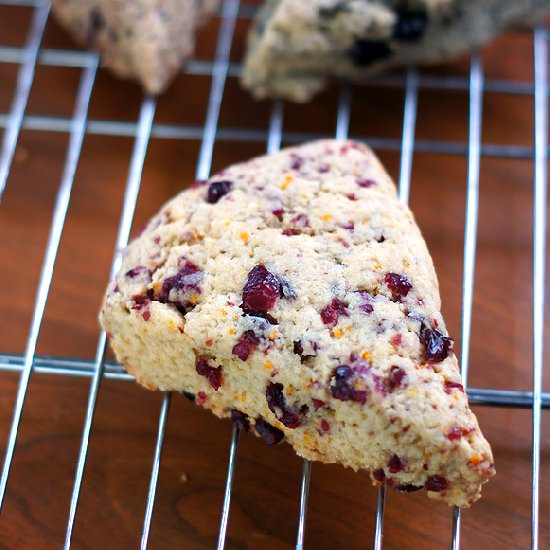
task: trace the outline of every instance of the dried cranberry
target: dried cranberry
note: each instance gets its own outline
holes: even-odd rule
[[[291,169],[294,170],[300,170],[303,164],[304,160],[303,158],[297,155],[292,155],[291,165]]]
[[[215,204],[225,195],[230,191],[232,186],[232,182],[225,180],[211,182],[207,192],[207,202],[211,204]]]
[[[444,383],[444,388],[446,393],[451,394],[452,390],[456,389],[462,392],[464,392],[464,388],[462,384],[458,383],[447,380]]]
[[[197,394],[197,402],[199,405],[203,405],[207,400],[208,397],[206,393],[202,391],[199,391]]]
[[[446,435],[449,440],[452,441],[461,439],[462,435],[462,429],[456,426],[452,426],[448,431]]]
[[[391,474],[392,473],[397,473],[403,470],[406,464],[407,463],[398,456],[399,455],[394,454],[390,459],[388,462],[388,468]]]
[[[437,329],[427,328],[423,323],[420,333],[420,341],[425,347],[425,351],[424,356],[427,361],[438,362],[442,361],[447,358],[449,353],[452,349],[453,339],[445,336]]]
[[[264,312],[265,313],[274,306],[275,302],[281,291],[281,286],[279,280],[271,273],[267,269],[263,264],[258,264],[249,272],[247,281],[243,289],[243,300],[241,307],[243,310]]]
[[[383,482],[385,479],[385,474],[383,469],[379,468],[380,469],[375,469],[372,473],[373,476],[376,481]]]
[[[399,274],[393,273],[387,273],[384,280],[386,284],[392,293],[393,300],[397,300],[401,297],[405,297],[409,292],[412,288],[412,285],[408,279],[404,276]]]
[[[297,340],[293,342],[293,350],[294,354],[301,356],[303,353],[303,348],[302,344],[300,340]]]
[[[199,358],[196,364],[196,372],[200,375],[206,377],[213,389],[217,391],[221,387],[222,383],[222,371],[221,367],[212,367],[206,358]]]
[[[164,303],[171,303],[181,307],[185,310],[191,305],[189,300],[193,294],[201,294],[201,289],[200,284],[202,280],[203,274],[201,270],[197,265],[183,257],[178,260],[178,272],[173,276],[167,278],[163,281],[161,289],[160,301]]]
[[[278,208],[274,210],[273,209],[272,214],[276,217],[277,217],[279,221],[283,221],[284,209],[282,208]]]
[[[259,344],[261,340],[252,330],[248,330],[243,333],[239,340],[232,349],[232,353],[240,358],[241,360],[246,361],[252,351],[254,351]]]
[[[355,401],[365,404],[367,397],[367,392],[365,391],[356,390],[352,385],[353,371],[349,365],[341,365],[334,370],[332,376],[331,393],[334,398],[343,401]]]
[[[377,184],[376,183],[375,180],[371,179],[358,179],[356,184],[363,188],[368,188],[373,186]]]
[[[324,401],[316,398],[312,398],[312,402],[315,409],[318,409],[323,407],[327,404]]]
[[[232,408],[231,411],[231,418],[235,426],[241,431],[248,432],[250,425],[248,415],[242,412]]]
[[[426,490],[430,491],[439,492],[443,491],[447,489],[449,485],[449,481],[445,478],[438,475],[429,476],[425,484]]]
[[[273,445],[279,443],[284,437],[284,433],[280,430],[276,428],[268,423],[261,416],[256,419],[254,428],[257,433],[261,436],[265,443],[269,445]]]
[[[330,426],[329,422],[324,419],[322,419],[320,425],[322,431],[325,432],[329,432],[330,430]]]
[[[365,290],[359,290],[355,292],[360,295],[362,302],[359,307],[360,310],[367,315],[373,313],[374,309],[372,302],[373,298],[369,292]]]
[[[396,366],[392,366],[386,380],[386,388],[388,392],[392,392],[397,388],[401,386],[403,380],[406,375],[405,370],[400,367]]]
[[[309,219],[307,215],[303,213],[300,213],[293,217],[290,221],[291,225],[295,228],[305,228],[310,226],[310,224]]]
[[[447,438],[451,441],[455,441],[460,439],[465,436],[474,431],[473,427],[469,428],[454,426],[448,430],[446,434]]]
[[[393,31],[393,37],[398,40],[406,42],[413,42],[419,40],[424,34],[426,30],[428,22],[428,14],[423,10],[403,8],[398,10],[397,11],[398,18]]]
[[[269,408],[282,423],[287,427],[293,429],[301,425],[302,420],[300,414],[294,409],[287,406],[285,397],[283,392],[284,386],[280,383],[274,383],[270,382],[266,388],[266,399]]]
[[[151,270],[141,265],[139,265],[129,270],[125,273],[125,277],[130,278],[135,278],[138,276],[143,275],[147,275],[149,279],[150,278]]]
[[[321,310],[320,315],[324,324],[333,327],[337,324],[340,316],[349,316],[347,308],[348,304],[342,301],[337,298],[334,298],[331,303]]]

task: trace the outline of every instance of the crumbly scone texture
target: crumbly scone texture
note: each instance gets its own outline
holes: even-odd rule
[[[398,201],[394,184],[370,148],[354,141],[322,140],[232,166],[203,182],[197,182],[166,204],[124,252],[121,269],[108,288],[100,317],[119,362],[147,389],[183,391],[194,396],[197,403],[220,417],[231,417],[243,429],[251,428],[269,444],[285,439],[301,457],[368,470],[375,484],[385,482],[403,492],[426,488],[429,496],[464,508],[479,498],[482,484],[494,473],[493,456],[463,391],[457,362],[440,310],[438,284],[429,252],[409,209]]]
[[[258,98],[279,96],[300,102],[308,100],[323,87],[329,76],[359,78],[390,67],[424,63],[437,63],[457,56],[492,39],[497,33],[515,24],[534,21],[550,11],[549,0],[409,0],[402,2],[385,0],[267,0],[250,31],[242,79],[243,84]]]
[[[193,52],[195,40],[195,32],[200,23],[217,8],[219,0],[205,0],[200,2],[189,0],[52,0],[53,12],[59,22],[70,31],[75,40],[84,46],[97,50],[101,54],[102,64],[110,69],[119,77],[136,79],[142,83],[147,92],[155,94],[161,92],[170,82],[181,66],[183,61]]]

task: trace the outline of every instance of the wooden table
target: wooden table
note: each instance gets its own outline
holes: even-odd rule
[[[533,164],[531,159],[506,159],[483,156],[481,165],[479,231],[469,385],[478,388],[530,389],[532,384],[532,296]],[[38,354],[93,359],[98,337],[97,313],[108,275],[133,139],[88,134],[85,139],[38,347]],[[62,544],[90,379],[33,374],[22,420],[6,501],[0,521],[0,548],[56,548]],[[161,394],[147,392],[131,382],[107,380],[102,383],[74,536],[73,548],[130,549],[139,544],[161,398]],[[66,133],[23,130],[0,213],[1,352],[23,354],[42,258],[68,141]],[[170,415],[149,548],[213,548],[216,541],[226,472],[230,426],[175,394]],[[475,407],[481,424],[494,449],[498,474],[484,489],[484,499],[463,514],[463,549],[520,549],[530,545],[531,467],[531,411]],[[269,448],[247,435],[240,446],[228,537],[228,548],[290,549],[295,541],[301,462],[287,445]],[[418,152],[414,156],[410,204],[426,237],[438,271],[446,320],[460,350],[462,263],[467,164],[465,155]],[[313,470],[305,548],[371,548],[376,494],[366,474],[315,463]],[[448,549],[451,535],[451,511],[420,493],[404,495],[388,493],[385,523],[385,549]],[[167,199],[193,180],[199,142],[195,139],[151,139],[134,224],[138,229]],[[416,140],[446,140],[466,145],[468,132],[468,90],[434,91],[420,90]],[[351,135],[401,139],[403,88],[358,86],[353,89]],[[486,92],[484,99],[483,142],[533,147],[533,95],[518,96]],[[205,116],[210,77],[182,75],[159,101],[155,122],[201,126]],[[27,113],[71,116],[80,70],[38,65]],[[506,36],[482,51],[487,79],[533,80],[532,34]],[[120,82],[101,70],[92,95],[89,118],[135,122],[141,98],[138,86]],[[285,105],[284,130],[329,135],[334,133],[338,88],[333,87],[306,106]],[[255,104],[232,77],[228,82],[220,118],[221,127],[267,128],[271,104]],[[550,548],[550,417],[543,411],[540,548]],[[21,47],[29,24],[30,9],[0,7],[0,44]],[[265,142],[218,141],[214,153],[214,170],[264,151]],[[19,375],[0,371],[0,455],[7,439]],[[0,112],[7,113],[11,103],[18,66],[0,63]],[[218,22],[214,20],[201,35],[196,58],[212,58]],[[45,31],[44,48],[75,48],[52,20]],[[377,151],[394,177],[398,177],[399,151],[381,148]],[[468,75],[468,59],[427,73]],[[232,59],[239,60],[243,51],[245,22],[239,21]],[[550,391],[550,377],[546,375],[545,390]]]

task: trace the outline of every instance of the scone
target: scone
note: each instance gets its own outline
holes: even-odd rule
[[[52,0],[53,13],[61,24],[68,29],[74,38],[81,44],[100,51],[102,63],[120,77],[136,79],[142,83],[147,92],[155,94],[162,91],[181,67],[182,63],[193,51],[195,34],[196,29],[203,19],[217,8],[219,0],[205,0],[199,2],[192,0]]]
[[[369,470],[374,483],[386,482],[402,492],[425,488],[430,496],[453,505],[468,506],[480,496],[481,485],[494,473],[492,452],[468,406],[453,348],[441,315],[437,278],[424,241],[409,209],[397,201],[395,186],[373,153],[364,145],[350,141],[318,141],[230,167],[204,182],[197,182],[166,204],[124,252],[122,267],[107,291],[100,318],[120,363],[147,389],[179,391],[194,395],[196,403],[222,417],[232,417],[242,429],[251,428],[269,444],[286,439],[302,458]]]
[[[358,78],[389,67],[438,62],[455,57],[490,40],[500,31],[515,23],[531,21],[550,11],[550,2],[546,0],[412,0],[397,2],[393,0],[268,0],[260,12],[250,32],[242,79],[243,83],[256,97],[279,96],[296,101],[306,101],[321,89],[329,76]]]

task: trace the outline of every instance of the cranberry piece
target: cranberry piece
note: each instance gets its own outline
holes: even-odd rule
[[[364,313],[368,315],[372,313],[374,309],[372,302],[373,297],[368,291],[364,290],[359,290],[355,292],[357,292],[361,298],[363,303],[360,304],[359,309]]]
[[[271,273],[267,269],[263,264],[258,264],[249,272],[247,281],[243,289],[243,301],[240,307],[246,311],[261,312],[265,313],[274,306],[275,302],[281,291],[281,286],[279,280]]]
[[[294,170],[300,170],[303,164],[304,160],[303,158],[297,155],[292,155],[291,165],[291,169]]]
[[[456,389],[462,392],[464,392],[464,388],[462,384],[459,383],[446,380],[444,384],[444,388],[446,393],[451,394],[452,390]]]
[[[150,319],[151,315],[150,311],[148,309],[142,312],[142,317],[146,322]]]
[[[449,353],[452,349],[453,339],[445,336],[437,329],[428,328],[424,325],[422,325],[420,333],[420,341],[425,345],[425,358],[427,361],[438,362],[442,361],[447,358]]]
[[[284,209],[282,208],[278,208],[274,210],[273,209],[272,213],[274,216],[278,218],[278,220],[282,222],[283,221]]]
[[[312,402],[315,409],[319,409],[325,406],[326,404],[324,401],[316,398],[312,398]]]
[[[413,42],[419,40],[425,33],[428,23],[428,16],[426,12],[422,10],[416,10],[405,8],[397,10],[398,18],[393,31],[393,37],[398,40],[406,42]]]
[[[383,469],[379,468],[380,469],[375,469],[372,473],[373,476],[375,480],[379,482],[383,482],[385,479],[385,474]]]
[[[406,462],[397,455],[395,453],[390,459],[388,462],[388,468],[391,474],[392,473],[397,473],[403,470],[405,466]]]
[[[402,382],[406,374],[405,370],[400,367],[396,366],[392,366],[386,380],[386,387],[388,392],[393,392],[394,390],[402,385]]]
[[[351,379],[353,376],[353,369],[348,365],[343,365],[338,367],[333,371],[331,389],[332,396],[336,399],[343,401],[355,401],[364,404],[367,398],[367,392],[365,391],[356,390],[353,386]]]
[[[273,445],[279,443],[284,437],[284,433],[280,430],[271,425],[265,421],[261,416],[256,419],[254,428],[257,433],[261,436],[265,443],[269,445]]]
[[[171,303],[186,310],[191,305],[189,301],[190,296],[194,294],[201,294],[201,289],[200,284],[202,280],[203,274],[201,270],[197,265],[183,257],[178,260],[178,272],[173,276],[167,278],[163,281],[161,289],[160,301],[164,303]]]
[[[322,419],[320,424],[321,430],[326,433],[330,431],[330,426],[329,422],[324,419]]]
[[[196,364],[196,372],[200,375],[205,377],[209,382],[212,388],[217,391],[221,387],[222,383],[222,371],[221,367],[213,367],[209,364],[208,360],[204,358],[199,358]]]
[[[447,437],[450,441],[459,440],[462,436],[462,429],[456,426],[454,426],[446,433]]]
[[[402,343],[402,334],[400,333],[396,333],[391,339],[391,344],[396,347],[399,347]]]
[[[236,409],[231,409],[231,418],[235,426],[240,430],[244,432],[248,432],[250,425],[248,415]]]
[[[334,298],[331,303],[321,310],[320,315],[324,324],[333,327],[337,324],[340,316],[344,316],[349,317],[347,308],[348,304],[342,301],[337,298]]]
[[[375,180],[371,179],[358,179],[357,181],[357,185],[359,185],[359,187],[366,188],[373,187],[371,186],[377,185],[376,184]]]
[[[294,409],[287,406],[285,397],[283,391],[283,385],[280,383],[274,383],[270,382],[266,388],[266,399],[269,408],[282,423],[288,428],[293,429],[301,425],[301,415]]]
[[[401,492],[414,492],[419,490],[422,489],[422,486],[418,486],[411,484],[400,484],[396,486],[395,485],[395,490]]]
[[[425,489],[429,491],[440,492],[446,490],[449,486],[449,481],[445,478],[438,475],[429,476],[425,484]]]
[[[241,360],[246,361],[252,351],[254,351],[260,342],[260,338],[252,330],[248,330],[243,333],[239,340],[232,349],[232,354],[238,356]]]
[[[303,213],[300,213],[293,217],[290,221],[290,222],[294,228],[305,228],[310,226],[310,224],[309,219],[307,215]]]
[[[294,354],[301,356],[302,356],[304,350],[302,344],[300,340],[297,340],[293,342],[293,350]]]
[[[412,288],[412,285],[409,281],[405,276],[394,273],[387,273],[384,280],[386,284],[392,293],[392,297],[394,301],[406,296]]]
[[[301,232],[300,230],[296,229],[291,229],[287,228],[282,230],[282,235],[289,236],[299,235]]]
[[[202,391],[199,391],[197,394],[197,401],[199,405],[203,405],[207,400],[207,396],[208,397],[206,393]]]
[[[125,277],[130,278],[135,278],[141,275],[146,275],[150,276],[151,272],[149,269],[144,266],[140,265],[137,266],[129,270],[125,273]]]
[[[225,195],[230,191],[232,186],[232,182],[225,180],[211,182],[207,192],[207,202],[211,204],[215,204]]]

